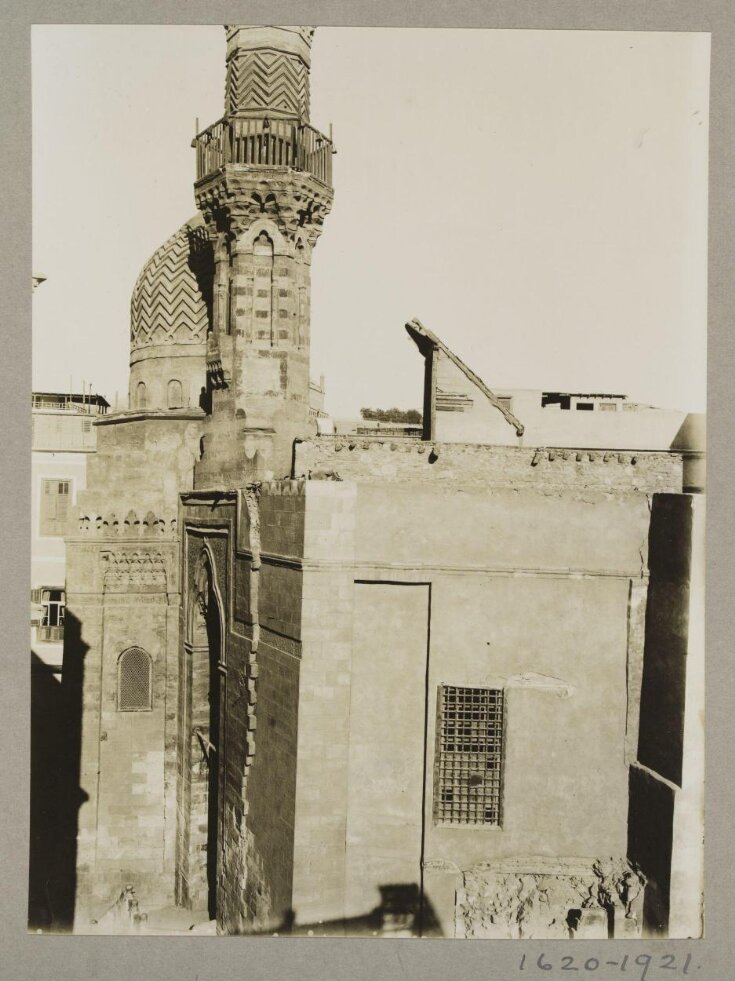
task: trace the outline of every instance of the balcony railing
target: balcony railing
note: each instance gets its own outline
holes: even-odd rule
[[[324,184],[331,186],[333,144],[331,140],[308,124],[293,120],[241,117],[231,117],[220,120],[195,136],[192,145],[196,150],[197,181],[209,176],[229,164],[286,167],[310,173]]]

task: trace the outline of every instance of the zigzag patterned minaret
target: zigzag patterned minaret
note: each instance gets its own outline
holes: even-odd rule
[[[314,31],[310,28],[245,28],[230,25],[227,30],[227,66],[225,112],[229,114],[248,113],[262,114],[265,110],[275,115],[296,116],[305,122],[309,122],[309,88],[310,44]],[[273,30],[280,32],[275,39]]]
[[[207,381],[211,420],[205,427],[202,454],[196,472],[196,487],[226,486],[256,473],[289,472],[293,438],[309,435],[310,262],[312,252],[332,203],[331,171],[332,141],[309,125],[309,77],[312,28],[228,26],[227,33],[226,115],[196,137],[197,176],[194,195],[214,249],[213,324],[207,347]]]

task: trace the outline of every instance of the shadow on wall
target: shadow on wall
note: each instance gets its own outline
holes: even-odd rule
[[[79,807],[89,798],[80,786],[81,709],[84,659],[87,649],[81,638],[81,623],[67,610],[62,678],[31,651],[31,778],[28,929],[71,933],[74,921],[76,886],[76,857]]]
[[[318,936],[338,936],[423,937],[440,938],[443,934],[432,906],[426,897],[422,900],[420,889],[416,883],[383,885],[378,887],[381,897],[380,905],[362,916],[305,924],[296,924],[296,911],[290,910],[286,913],[281,924],[269,930],[256,931],[259,935]]]
[[[638,760],[646,769],[631,768],[629,778],[628,856],[641,867],[647,879],[644,908],[644,931],[648,936],[667,935],[669,917],[675,788],[681,786],[684,749],[684,720],[690,572],[691,568],[692,507],[690,498],[682,495],[654,494],[649,535],[649,578],[639,725]]]

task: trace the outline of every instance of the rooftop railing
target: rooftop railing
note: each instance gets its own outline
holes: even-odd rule
[[[109,407],[107,404],[100,404],[93,401],[82,401],[81,397],[59,395],[59,396],[39,394],[33,393],[32,398],[32,409],[37,410],[65,411],[85,415],[101,415],[106,414]]]
[[[326,185],[331,186],[333,141],[308,124],[296,120],[243,117],[229,117],[220,120],[195,136],[192,145],[196,150],[196,168],[197,180],[201,180],[217,172],[227,165],[241,165],[287,167],[309,173]]]

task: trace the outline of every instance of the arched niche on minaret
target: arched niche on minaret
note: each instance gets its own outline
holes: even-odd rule
[[[306,235],[297,232],[294,244],[295,274],[295,326],[293,342],[299,351],[308,347],[310,339],[309,322],[311,246]]]
[[[273,219],[264,217],[256,219],[246,228],[235,237],[232,248],[233,253],[243,253],[253,252],[255,242],[264,231],[272,243],[273,256],[291,256],[291,250],[289,243]]]

